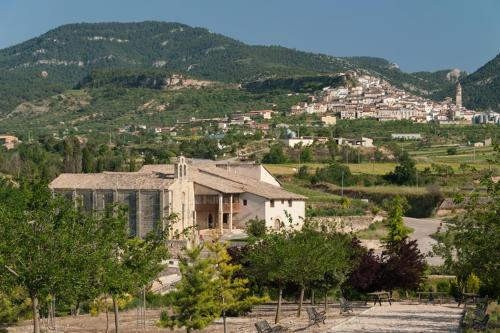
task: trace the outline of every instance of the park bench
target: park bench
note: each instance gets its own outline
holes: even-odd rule
[[[489,319],[489,315],[487,313],[482,319],[476,318],[474,318],[471,325],[474,330],[478,331],[482,331],[486,329],[488,324]]]
[[[426,300],[431,304],[435,304],[436,300],[440,303],[441,305],[443,301],[443,297],[448,293],[444,292],[425,291],[423,292],[417,292],[418,296],[418,300],[419,304],[423,301],[421,300]]]
[[[326,318],[326,311],[318,312],[315,308],[311,307],[310,308],[306,308],[306,311],[308,315],[309,321],[309,326],[316,325],[320,326],[318,324],[322,322],[324,325]]]
[[[354,312],[353,310],[352,303],[348,301],[343,297],[341,297],[339,298],[340,306],[340,313],[347,313],[350,311]]]
[[[255,323],[255,327],[256,327],[258,333],[277,333],[284,332],[288,331],[288,328],[284,327],[285,326],[278,325],[271,327],[269,323],[265,320],[260,320]]]

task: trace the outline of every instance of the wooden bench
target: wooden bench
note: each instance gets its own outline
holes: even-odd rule
[[[278,325],[271,327],[269,323],[265,320],[260,320],[255,323],[255,327],[256,327],[258,333],[277,333],[284,332],[288,331],[288,328],[284,327],[285,326]]]
[[[309,326],[316,325],[320,326],[319,325],[319,323],[323,323],[324,325],[326,318],[326,311],[318,312],[315,308],[311,307],[310,308],[306,308],[306,311],[308,315],[309,321]]]
[[[353,310],[352,303],[348,301],[343,297],[341,297],[339,298],[340,306],[340,313],[348,313],[349,311],[354,312]]]

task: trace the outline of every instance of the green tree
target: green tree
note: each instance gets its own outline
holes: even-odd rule
[[[291,241],[290,232],[286,231],[281,232],[268,234],[260,241],[251,244],[246,259],[249,263],[248,274],[256,280],[278,289],[278,301],[275,316],[275,323],[279,323],[282,304],[283,291],[287,283],[294,282],[291,276],[292,268],[294,261],[290,255],[292,246]]]
[[[269,153],[265,154],[262,160],[263,163],[272,164],[279,164],[286,163],[287,159],[285,155],[281,146],[282,145],[276,144],[271,147]]]
[[[398,195],[385,203],[385,208],[388,214],[388,216],[385,221],[388,228],[388,236],[384,239],[385,243],[390,245],[398,243],[405,239],[412,230],[404,225],[403,217],[405,212],[408,207],[408,204],[405,198]]]
[[[39,312],[40,300],[44,299],[49,295],[63,295],[72,289],[72,282],[79,279],[80,270],[94,255],[96,243],[88,241],[94,236],[97,227],[96,221],[75,209],[74,205],[61,197],[53,196],[45,182],[21,182],[17,184],[3,180],[0,184],[0,279],[4,285],[19,286],[26,290],[31,300],[33,319],[34,333],[40,333]]]
[[[114,221],[122,225],[119,232],[112,238],[106,241],[109,245],[107,249],[107,255],[101,264],[102,270],[100,278],[101,290],[107,294],[111,295],[113,302],[115,325],[115,331],[119,332],[119,325],[118,298],[127,294],[135,293],[149,285],[158,275],[164,267],[161,262],[168,258],[168,252],[165,243],[168,236],[168,230],[157,229],[147,235],[144,239],[134,238],[129,238],[127,230],[125,227],[127,221],[125,212],[122,208],[118,216],[110,215],[105,219],[109,221]],[[167,219],[175,218],[171,216]]]
[[[85,146],[82,150],[82,171],[85,173],[90,173],[94,172],[95,167],[94,164],[94,158],[92,153],[89,147]]]
[[[187,333],[206,327],[221,314],[217,299],[217,285],[215,281],[216,272],[213,259],[207,258],[201,258],[202,244],[190,250],[186,250],[185,255],[180,261],[180,268],[182,276],[181,280],[177,285],[176,291],[171,292],[172,306],[175,314],[171,316],[166,312],[162,313],[159,324],[164,327],[185,327]]]
[[[226,319],[227,312],[238,313],[249,311],[254,304],[262,303],[268,299],[267,297],[258,297],[251,295],[248,286],[249,280],[237,276],[242,267],[241,265],[236,265],[231,263],[231,258],[228,253],[226,245],[218,241],[213,243],[207,243],[206,246],[213,260],[215,271],[215,291],[217,306],[223,318],[224,332],[227,332]]]
[[[384,178],[392,183],[400,185],[413,185],[416,183],[417,171],[416,167],[415,162],[409,155],[406,151],[401,154],[399,158],[399,165],[396,166],[394,171],[393,171],[385,175],[384,174]]]
[[[473,274],[479,278],[482,284],[482,289],[492,297],[500,297],[500,268],[498,262],[500,255],[500,212],[500,182],[494,182],[489,173],[482,179],[482,185],[486,187],[486,195],[481,199],[486,203],[479,203],[479,190],[468,197],[466,208],[466,212],[455,219],[454,223],[450,223],[446,232],[440,239],[438,245],[434,247],[434,251],[444,257],[446,267],[454,272],[457,277],[459,286],[465,286],[468,278]],[[490,163],[496,164],[500,163],[500,149],[495,146],[495,154]]]

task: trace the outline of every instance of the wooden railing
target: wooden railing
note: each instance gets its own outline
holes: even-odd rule
[[[219,205],[217,204],[195,204],[195,210],[198,212],[218,212],[219,210]],[[236,202],[232,204],[233,213],[238,213],[240,209],[240,205],[239,202]],[[230,203],[223,203],[223,212],[225,213],[229,213],[231,208]]]

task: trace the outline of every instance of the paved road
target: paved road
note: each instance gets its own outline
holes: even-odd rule
[[[375,306],[368,310],[328,330],[327,332],[361,333],[404,332],[459,332],[459,323],[463,312],[463,308],[458,308],[456,304],[436,305],[417,305],[394,303],[391,305]]]
[[[411,239],[416,239],[418,243],[420,249],[422,253],[427,254],[432,250],[432,245],[437,243],[434,239],[429,236],[436,232],[439,226],[442,221],[438,219],[429,218],[419,219],[415,218],[405,217],[404,220],[405,225],[414,229],[414,232],[410,236]],[[443,259],[440,257],[427,257],[427,262],[431,265],[439,265],[443,264]]]

